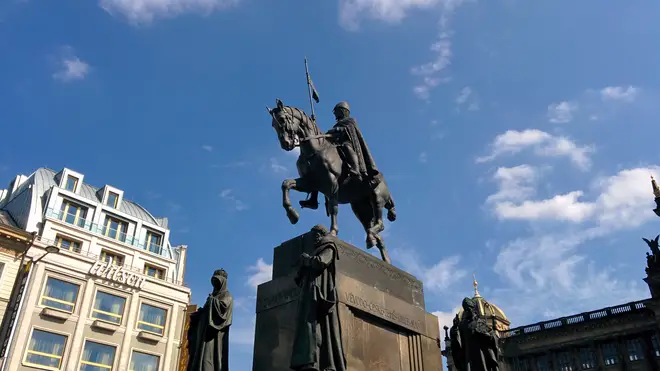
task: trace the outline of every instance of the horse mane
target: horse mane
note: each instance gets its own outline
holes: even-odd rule
[[[305,112],[300,109],[296,107],[288,106],[283,107],[286,109],[288,108],[291,112],[290,113],[293,117],[298,119],[302,125],[309,128],[314,132],[310,135],[316,135],[323,134],[319,127]]]

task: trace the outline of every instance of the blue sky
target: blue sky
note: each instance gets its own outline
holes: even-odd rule
[[[8,0],[0,3],[0,120],[5,139],[0,147],[0,177],[7,183],[17,173],[28,174],[39,166],[76,169],[93,185],[112,184],[156,215],[170,217],[173,243],[190,245],[186,282],[193,290],[193,302],[200,303],[209,291],[209,276],[215,268],[227,268],[238,306],[232,336],[232,370],[251,369],[255,284],[268,279],[273,247],[320,222],[328,223],[322,212],[303,211],[300,224],[290,225],[280,204],[280,181],[295,175],[294,156],[281,150],[263,105],[274,105],[275,98],[308,111],[303,56],[309,57],[311,74],[322,98],[316,112],[324,129],[332,125],[331,109],[339,100],[348,100],[397,203],[398,221],[387,225],[387,242],[396,263],[425,281],[427,308],[446,321],[464,296],[471,294],[471,274],[476,272],[482,294],[503,308],[515,326],[646,297],[648,293],[643,281],[646,246],[640,238],[656,235],[660,225],[654,214],[649,174],[660,175],[660,152],[657,147],[660,50],[652,47],[660,36],[659,3],[576,1],[356,0],[289,2],[242,0],[143,0],[57,1]],[[340,236],[362,247],[364,235],[348,207],[340,208]]]

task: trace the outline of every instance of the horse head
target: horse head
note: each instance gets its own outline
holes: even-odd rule
[[[272,125],[276,132],[282,149],[289,151],[293,150],[299,143],[300,120],[296,117],[292,108],[284,105],[281,100],[276,99],[276,106],[273,110],[267,107],[268,111],[272,118]]]

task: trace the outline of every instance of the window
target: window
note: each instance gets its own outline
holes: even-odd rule
[[[82,357],[80,363],[79,371],[95,371],[112,370],[114,362],[116,348],[113,346],[102,344],[90,341],[85,341],[85,344]]]
[[[5,264],[4,262],[0,262],[0,280],[2,279],[3,271],[4,273]]]
[[[62,364],[62,360],[67,338],[66,336],[61,335],[34,329],[27,348],[24,361],[25,364],[30,365],[47,368],[55,370],[59,370]]]
[[[549,370],[548,357],[545,355],[543,355],[536,358],[537,371],[547,371]]]
[[[605,365],[608,366],[617,364],[618,360],[618,352],[616,343],[607,343],[601,345],[602,354]]]
[[[47,307],[71,313],[74,311],[80,286],[79,285],[57,279],[52,277],[48,277],[45,288],[40,300],[41,305]]]
[[[123,264],[124,257],[121,255],[109,252],[105,250],[101,250],[100,260],[110,264],[118,266],[122,266]]]
[[[121,324],[126,300],[125,298],[100,291],[97,291],[94,304],[92,311],[92,318],[97,319],[119,325]]]
[[[104,235],[109,237],[115,239],[119,240],[123,242],[126,240],[126,236],[128,227],[128,223],[112,217],[107,215],[105,219],[104,230]]]
[[[61,207],[60,219],[70,224],[75,225],[79,227],[85,227],[86,221],[87,208],[76,204],[67,200],[64,200]]]
[[[528,358],[515,358],[514,365],[514,371],[531,371],[531,365]]]
[[[158,371],[160,357],[155,355],[148,354],[136,351],[133,351],[130,366],[129,371]]]
[[[68,175],[67,178],[65,185],[65,189],[72,192],[75,192],[78,184],[78,178],[75,177],[71,175]]]
[[[654,355],[657,357],[660,357],[660,343],[659,338],[657,333],[654,333],[651,338],[651,341]]]
[[[155,307],[151,305],[143,303],[141,304],[138,322],[138,329],[153,333],[160,335],[164,335],[164,329],[166,317],[166,310],[161,308]]]
[[[556,359],[558,364],[558,367],[560,371],[573,371],[572,358],[572,356],[570,352],[569,352],[563,351],[565,352],[561,352],[556,355]]]
[[[157,267],[147,264],[145,264],[144,273],[146,275],[160,279],[163,279],[165,275],[165,269]]]
[[[161,254],[162,250],[162,236],[159,234],[149,231],[148,230],[145,245],[147,250],[151,252],[153,252],[157,254]]]
[[[594,369],[596,367],[596,363],[594,353],[592,348],[587,347],[583,347],[579,349],[579,356],[581,369],[584,370]]]
[[[111,191],[108,191],[108,192],[106,200],[106,206],[113,207],[111,208],[116,208],[119,199],[119,195]]]
[[[637,338],[633,338],[635,339],[630,339],[626,341],[626,345],[628,353],[629,361],[636,361],[644,359],[644,354],[641,342],[641,339]]]
[[[79,252],[81,251],[81,242],[59,235],[56,236],[56,241],[55,245],[61,249],[70,251]]]

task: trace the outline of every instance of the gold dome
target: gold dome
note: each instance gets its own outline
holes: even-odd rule
[[[491,328],[494,320],[496,331],[507,331],[510,327],[510,322],[502,310],[496,305],[489,302],[480,295],[478,291],[478,283],[473,274],[474,297],[473,298],[477,303],[477,307],[479,314],[485,318]],[[464,311],[462,307],[458,312],[457,315],[460,320]]]

